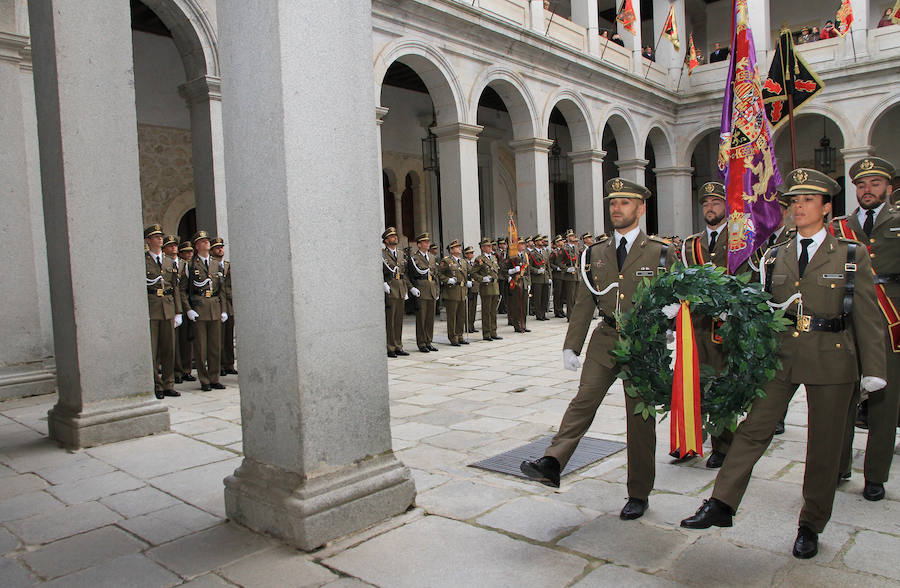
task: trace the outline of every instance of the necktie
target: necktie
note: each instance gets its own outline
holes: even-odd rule
[[[618,268],[620,272],[624,264],[625,259],[627,255],[626,245],[626,241],[625,237],[621,237],[616,252]]]
[[[154,256],[156,257],[156,261],[159,268],[161,269],[161,258],[158,256]]]
[[[718,232],[719,231],[712,231],[710,234],[709,245],[709,249],[711,253],[715,248]]]
[[[774,244],[776,240],[776,234],[774,233],[769,237],[768,242],[768,247],[772,247]]]
[[[874,223],[874,210],[869,209],[866,213],[866,219],[863,226],[863,229],[867,236],[870,236],[873,229]]]
[[[813,239],[809,238],[805,238],[800,240],[802,248],[801,254],[799,258],[798,264],[799,270],[799,274],[801,278],[803,277],[806,267],[809,261],[808,250],[809,245],[813,243]]]
[[[203,260],[204,262],[205,267],[208,273],[209,266],[208,259],[208,258]]]
[[[392,253],[394,260],[397,261],[397,251],[395,250],[393,250]]]

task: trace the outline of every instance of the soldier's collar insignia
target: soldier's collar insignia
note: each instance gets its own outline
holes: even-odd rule
[[[866,159],[860,164],[860,168],[863,170],[867,171],[872,169],[873,168],[875,164],[870,160]]]
[[[803,183],[807,181],[808,177],[808,173],[802,169],[794,172],[793,176],[793,180],[797,183]]]

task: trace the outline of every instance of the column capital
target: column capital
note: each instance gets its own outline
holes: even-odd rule
[[[178,88],[179,93],[188,103],[188,105],[205,102],[211,100],[221,101],[221,78],[214,76],[202,76],[181,84]]]
[[[432,131],[436,136],[442,139],[447,138],[452,138],[476,140],[483,128],[481,125],[471,125],[463,123],[452,123],[452,124],[434,127]]]
[[[865,146],[851,147],[844,147],[839,150],[841,154],[846,158],[851,158],[856,157],[861,158],[873,155],[874,149],[872,145],[863,145]]]
[[[618,168],[620,172],[624,170],[644,170],[649,163],[649,160],[637,158],[633,159],[623,160],[618,160],[614,162]]]
[[[694,169],[693,167],[676,167],[659,167],[653,168],[653,172],[659,177],[664,176],[689,176],[693,173]]]
[[[533,137],[535,138],[529,138],[511,141],[509,145],[516,153],[528,151],[534,151],[548,153],[551,146],[553,145],[554,141],[547,139]]]
[[[602,163],[607,153],[606,151],[593,149],[576,152],[569,152],[568,157],[573,164],[577,164],[587,162],[595,162]]]
[[[382,106],[376,106],[375,111],[376,124],[379,126],[383,125],[384,119],[390,111],[390,108]]]
[[[0,32],[0,62],[7,62],[19,65],[23,59],[23,53],[29,45],[29,37],[12,33]]]

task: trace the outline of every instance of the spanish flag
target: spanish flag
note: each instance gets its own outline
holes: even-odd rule
[[[676,359],[672,392],[670,431],[671,451],[679,451],[679,459],[691,454],[703,456],[701,425],[699,361],[688,301],[682,301],[676,319]]]

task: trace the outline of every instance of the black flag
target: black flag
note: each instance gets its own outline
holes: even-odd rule
[[[809,67],[800,55],[795,52],[790,30],[782,30],[768,74],[762,90],[767,117],[774,129],[787,120],[788,97],[791,93],[793,100],[793,107],[795,111],[805,102],[813,97],[824,88],[824,84]]]

